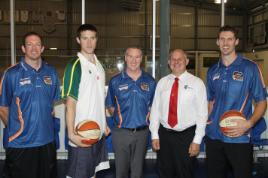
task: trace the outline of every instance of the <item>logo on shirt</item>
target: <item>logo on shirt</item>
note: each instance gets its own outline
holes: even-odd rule
[[[220,78],[220,74],[218,73],[216,73],[213,77],[213,81],[216,80],[218,80]]]
[[[125,85],[120,85],[118,89],[120,90],[118,91],[127,90],[128,88],[128,84],[123,84]]]
[[[234,71],[232,76],[233,80],[239,81],[243,81],[243,73],[238,71]]]
[[[19,80],[21,81],[19,82],[21,86],[29,84],[31,84],[31,82],[30,78],[24,78]]]
[[[192,87],[188,85],[184,85],[184,88],[185,90],[190,89],[194,89]]]
[[[149,91],[149,85],[146,83],[141,83],[141,86],[140,86],[142,90],[147,91]]]
[[[50,85],[52,85],[52,80],[50,76],[44,76],[43,79],[45,83],[45,84]]]

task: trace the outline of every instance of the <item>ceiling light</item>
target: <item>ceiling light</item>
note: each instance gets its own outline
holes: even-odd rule
[[[221,4],[221,0],[214,0],[214,3],[219,4]],[[228,0],[224,0],[224,3],[228,2],[226,1]]]

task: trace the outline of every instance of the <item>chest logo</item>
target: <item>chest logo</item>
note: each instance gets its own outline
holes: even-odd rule
[[[19,82],[21,86],[29,84],[31,84],[31,79],[29,78],[24,78],[19,80],[21,81]]]
[[[213,81],[216,80],[220,79],[220,75],[221,74],[217,73],[213,76],[213,80],[212,78]]]
[[[234,71],[232,76],[233,80],[239,81],[243,81],[243,73],[238,71]]]
[[[149,91],[149,85],[146,83],[141,83],[141,86],[140,84],[141,89],[145,91]]]
[[[120,85],[118,89],[120,90],[118,91],[127,90],[128,89],[128,85],[126,84],[122,85]]]
[[[45,84],[50,85],[52,85],[52,80],[50,76],[44,76],[43,79],[45,83]]]

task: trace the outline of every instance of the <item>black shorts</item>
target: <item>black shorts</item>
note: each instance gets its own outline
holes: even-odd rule
[[[206,157],[208,173],[208,178],[223,178],[227,177],[227,175],[231,167],[231,169],[235,178],[251,178],[252,176],[253,152],[253,148],[251,144],[249,143],[225,143],[221,141],[217,140],[213,140],[207,137],[206,138]]]
[[[6,151],[6,158],[3,173],[3,178],[56,178],[57,176],[56,152],[55,142],[51,142],[51,143],[41,146],[37,147],[25,148],[7,148]]]

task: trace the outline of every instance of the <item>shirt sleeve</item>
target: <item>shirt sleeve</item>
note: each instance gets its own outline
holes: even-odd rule
[[[81,65],[80,64],[79,59],[75,60],[74,60],[67,64],[64,74],[63,82],[63,86],[61,95],[63,99],[66,99],[67,96],[70,96],[76,100],[78,99],[78,93],[81,77],[81,73],[82,73],[81,69]]]
[[[156,87],[156,88],[152,105],[151,109],[150,118],[150,123],[149,128],[151,132],[151,135],[152,139],[159,139],[158,130],[159,130],[160,122],[160,105],[161,103],[160,98],[161,82],[159,82]]]
[[[255,66],[254,64],[253,78],[251,86],[251,92],[255,101],[258,102],[266,99],[267,95],[266,87],[265,86],[264,81],[261,70],[260,69],[257,64]]]
[[[215,96],[215,93],[213,87],[213,82],[212,77],[211,70],[208,70],[207,75],[206,79],[207,77],[207,100],[209,101],[213,101]]]
[[[55,70],[54,81],[55,81],[54,84],[54,90],[53,101],[55,102],[59,100],[60,98],[60,84],[58,75],[56,71]]]
[[[208,118],[208,104],[207,99],[206,88],[203,82],[202,83],[201,79],[198,88],[198,90],[196,90],[196,97],[197,113],[196,126],[195,135],[193,141],[194,143],[201,144],[203,138],[205,134],[206,123]]]
[[[105,106],[108,107],[115,107],[115,97],[113,83],[112,85],[113,80],[112,79],[109,83],[107,94],[105,101]]]
[[[152,91],[150,101],[149,107],[150,106],[152,105],[155,93],[156,85],[156,83],[153,79],[151,90]]]
[[[6,71],[3,75],[1,80],[0,87],[0,106],[4,106],[9,107],[11,103],[12,99],[12,94],[14,89],[13,89],[12,85],[12,81],[14,81],[9,77],[11,77],[9,73]]]

